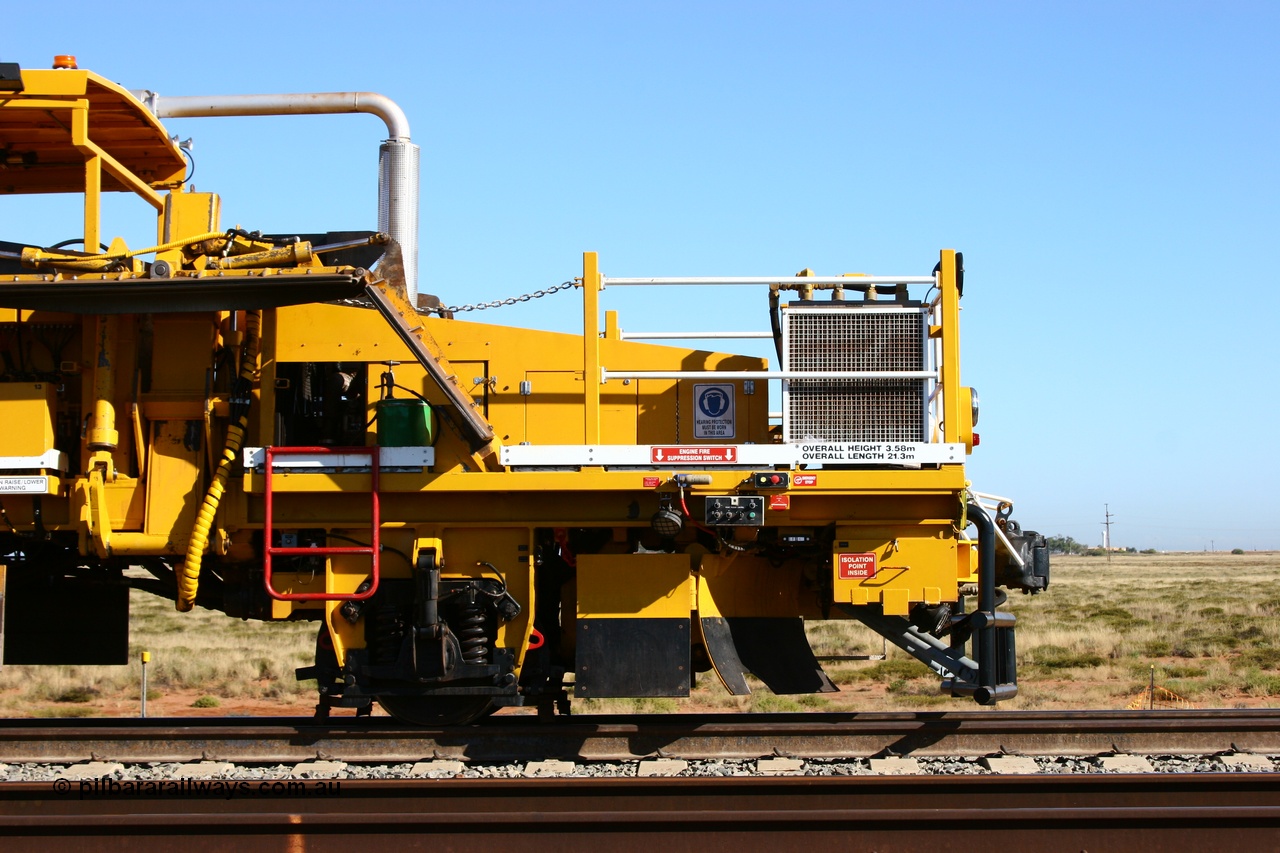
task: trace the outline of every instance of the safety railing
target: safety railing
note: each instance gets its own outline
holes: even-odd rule
[[[935,383],[928,400],[932,422],[944,428],[934,440],[952,444],[960,441],[958,343],[959,266],[957,252],[943,249],[937,266],[931,275],[847,275],[622,277],[601,274],[596,253],[585,253],[583,273],[584,309],[585,430],[588,445],[599,441],[599,388],[611,380],[656,379],[734,379],[793,380],[922,380]],[[600,294],[610,287],[679,287],[768,286],[774,305],[782,292],[795,292],[803,299],[812,299],[818,291],[828,291],[838,301],[846,290],[861,293],[870,302],[906,301],[908,287],[925,284],[938,294],[927,306],[930,326],[930,356],[925,370],[832,370],[828,371],[770,370],[641,370],[601,364]],[[616,327],[616,318],[610,318],[607,336],[623,340],[765,339],[775,337],[771,331],[663,331],[625,332]]]
[[[371,598],[378,590],[380,570],[380,514],[379,491],[380,447],[334,447],[311,446],[307,447],[264,447],[264,585],[267,592],[273,599],[284,601],[362,601]],[[274,537],[273,475],[274,457],[282,455],[366,455],[370,457],[371,482],[371,511],[370,532],[371,544],[367,546],[286,547],[273,545]],[[338,555],[365,555],[371,558],[370,582],[366,591],[351,593],[316,592],[284,593],[273,588],[273,558],[290,556],[313,557],[325,557]]]

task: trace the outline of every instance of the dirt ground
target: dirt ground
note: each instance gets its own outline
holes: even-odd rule
[[[197,701],[207,693],[192,689],[177,689],[147,700],[147,716],[155,718],[272,717],[311,717],[315,709],[315,699],[305,694],[276,698],[236,697],[219,699],[216,707],[197,707]],[[925,707],[903,703],[881,683],[859,681],[842,685],[839,693],[823,695],[827,703],[817,711],[842,713],[881,712],[898,710],[961,711],[982,710],[966,699],[940,700]],[[48,703],[31,710],[33,715],[43,717],[105,717],[132,718],[140,715],[139,701],[134,697],[97,697],[85,703]],[[1055,697],[1052,701],[1036,701],[1037,710],[1081,710],[1098,709],[1097,702],[1077,702],[1072,700],[1080,685],[1072,680],[1034,680],[1022,679],[1022,690],[1036,695]],[[1242,693],[1210,702],[1202,700],[1195,703],[1196,708],[1257,708],[1278,707],[1276,697],[1253,696]],[[694,697],[678,702],[677,713],[724,713],[733,711],[719,701],[695,691]],[[331,717],[354,717],[354,709],[334,708]],[[500,711],[504,715],[533,713],[533,709],[511,708]],[[1122,710],[1127,701],[1119,701],[1107,710]],[[375,704],[373,716],[386,716],[385,711]],[[8,710],[0,716],[29,716]],[[1157,707],[1172,707],[1158,697]],[[1001,704],[1002,709],[1014,709],[1013,703]]]

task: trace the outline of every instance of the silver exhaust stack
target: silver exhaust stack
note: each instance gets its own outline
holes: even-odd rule
[[[400,245],[404,264],[406,289],[410,304],[417,305],[420,148],[411,142],[408,119],[395,102],[380,94],[365,92],[160,97],[156,92],[141,90],[132,93],[158,118],[182,118],[212,116],[302,115],[364,113],[376,115],[384,120],[389,136],[379,148],[378,230],[387,234]]]
[[[418,233],[419,225],[419,147],[411,143],[406,135],[403,139],[388,139],[380,145],[379,156],[378,230],[387,234],[398,243],[401,249],[407,298],[410,305],[417,307]]]

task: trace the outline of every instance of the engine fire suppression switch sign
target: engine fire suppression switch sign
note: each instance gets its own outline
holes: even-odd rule
[[[736,462],[736,446],[656,446],[650,448],[650,459],[653,464],[732,464]]]
[[[695,384],[693,388],[694,404],[694,439],[732,439],[735,434],[735,403],[734,396],[735,386],[731,384]]]

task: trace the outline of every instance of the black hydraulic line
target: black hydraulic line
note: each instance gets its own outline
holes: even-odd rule
[[[978,528],[979,555],[978,582],[979,591],[978,612],[971,615],[977,644],[976,655],[979,668],[978,676],[979,684],[984,692],[989,692],[989,696],[977,696],[980,703],[985,704],[994,700],[998,682],[997,657],[996,576],[995,525],[983,507],[974,500],[968,503],[969,520]]]
[[[969,519],[979,530],[979,610],[988,613],[995,612],[995,525],[984,509],[976,502],[971,501],[968,505]]]
[[[769,306],[771,326],[775,348],[779,362],[779,368],[783,367],[783,339],[780,314],[780,292],[776,289],[771,288],[769,294]]]

